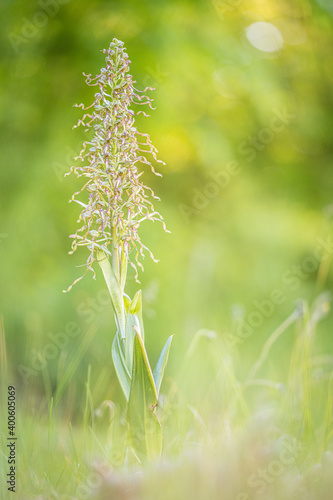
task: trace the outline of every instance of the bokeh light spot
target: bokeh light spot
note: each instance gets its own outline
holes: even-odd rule
[[[279,50],[283,47],[283,38],[279,30],[275,26],[270,23],[264,22],[255,22],[245,29],[247,39],[254,47],[262,51],[267,52],[275,52]]]

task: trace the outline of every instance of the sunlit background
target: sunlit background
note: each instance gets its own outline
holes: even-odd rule
[[[79,370],[107,363],[114,327],[101,276],[95,281],[88,277],[67,294],[61,293],[81,272],[74,267],[86,262],[85,251],[69,257],[70,241],[67,236],[75,230],[78,208],[67,203],[73,191],[82,185],[73,177],[63,177],[85,138],[81,131],[71,131],[81,114],[72,104],[92,102],[93,90],[85,85],[82,71],[95,74],[105,62],[100,50],[108,45],[114,36],[124,41],[132,62],[131,69],[139,88],[153,85],[156,108],[149,119],[138,119],[139,130],[148,132],[167,166],[162,169],[163,180],[146,173],[146,182],[151,184],[162,200],[159,207],[172,234],[164,235],[160,227],[147,222],[142,237],[160,261],[157,265],[146,259],[145,273],[140,275],[144,295],[148,349],[157,350],[169,333],[176,333],[173,363],[199,327],[213,329],[221,336],[226,335],[236,314],[247,314],[256,308],[252,302],[266,300],[274,289],[282,289],[287,298],[257,329],[241,354],[244,366],[266,336],[291,312],[296,298],[313,298],[317,269],[312,270],[291,287],[282,276],[313,253],[319,237],[329,237],[333,179],[331,157],[333,61],[330,56],[332,39],[332,9],[329,2],[300,0],[291,2],[184,2],[87,2],[80,0],[49,5],[49,15],[36,2],[4,2],[2,23],[1,162],[1,304],[10,358],[15,368],[20,364],[31,366],[34,348],[38,353],[48,341],[48,335],[63,331],[70,320],[84,328],[92,320],[100,325]],[[231,161],[237,162],[237,174],[225,175]],[[82,337],[76,336],[67,348],[74,353]],[[42,383],[40,376],[30,378],[35,388]],[[330,289],[330,275],[323,286]],[[132,278],[131,292],[137,287]],[[221,179],[220,186],[211,176]]]
[[[214,331],[221,341],[235,348],[233,333],[241,321],[253,323],[249,337],[236,343],[235,355],[238,377],[244,378],[267,337],[292,313],[298,299],[314,300],[319,293],[332,288],[333,278],[329,268],[330,255],[322,262],[317,251],[332,253],[331,222],[333,211],[332,131],[333,35],[333,10],[331,0],[251,0],[103,1],[73,0],[46,2],[1,0],[1,134],[0,303],[6,337],[8,361],[12,381],[30,395],[33,407],[41,396],[55,394],[59,372],[65,371],[79,349],[83,349],[81,360],[72,373],[70,385],[73,420],[83,412],[82,394],[89,364],[96,408],[105,399],[118,401],[121,397],[111,360],[110,350],[115,329],[112,311],[99,269],[96,282],[89,275],[66,294],[62,293],[80,274],[79,267],[87,258],[84,248],[69,257],[70,235],[75,231],[79,208],[67,201],[82,184],[73,176],[64,178],[85,138],[82,129],[71,130],[81,116],[74,103],[92,103],[94,89],[85,85],[82,72],[96,74],[104,64],[103,50],[114,37],[123,40],[132,63],[130,68],[139,88],[154,87],[155,110],[150,118],[138,117],[138,129],[149,134],[167,166],[160,168],[163,179],[146,172],[143,177],[161,199],[158,208],[172,234],[164,234],[160,225],[147,222],[140,236],[160,261],[157,265],[145,257],[145,272],[139,274],[143,293],[147,350],[154,361],[169,334],[175,334],[167,377],[177,373],[190,340],[200,328]],[[282,338],[265,369],[273,379],[278,370],[281,383],[294,333]],[[328,315],[320,325],[319,347],[332,355],[332,315]],[[47,346],[72,323],[80,330],[61,346],[47,353]],[[130,274],[128,293],[132,295],[139,288]],[[204,378],[204,359],[197,372]],[[89,328],[93,333],[81,348]]]

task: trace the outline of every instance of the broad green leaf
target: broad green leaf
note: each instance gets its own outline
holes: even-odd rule
[[[132,301],[131,301],[130,297],[126,294],[124,292],[123,296],[123,299],[124,303],[125,313],[127,314],[130,307]]]
[[[128,302],[129,298],[124,294],[124,300],[125,308],[127,312],[126,319],[126,328],[125,351],[125,355],[126,363],[130,373],[132,373],[133,364],[133,360],[134,340],[136,333],[135,329],[137,330],[144,342],[143,330],[142,311],[142,306],[141,291],[138,291],[135,295],[132,301],[131,300],[129,305]]]
[[[154,412],[157,402],[157,397],[156,388],[144,345],[141,336],[136,332],[134,343],[133,370],[131,387],[127,413],[127,418],[129,426],[129,441],[137,457],[142,461],[154,459],[160,456],[162,448],[162,432],[160,424]]]
[[[116,318],[121,335],[122,338],[125,338],[125,319],[124,302],[123,295],[120,288],[117,278],[115,275],[109,260],[104,252],[99,250],[97,254],[98,261],[103,273],[108,289],[110,294],[113,307],[115,312]]]
[[[142,294],[141,290],[138,290],[134,296],[132,302],[131,300],[130,310],[131,314],[135,314],[139,312],[142,308]]]
[[[134,314],[138,317],[140,328],[140,334],[143,341],[144,343],[144,330],[142,314],[142,293],[140,289],[134,296],[129,309],[130,314]]]
[[[130,373],[127,368],[125,359],[121,345],[121,338],[118,330],[113,340],[112,349],[112,357],[118,379],[121,386],[124,394],[127,401],[129,400],[131,383],[131,377]]]
[[[126,317],[126,326],[125,349],[125,358],[128,369],[130,373],[132,373],[133,365],[134,341],[136,333],[134,326],[141,336],[139,320],[136,314],[132,314],[131,315],[129,311]]]
[[[165,369],[167,363],[170,350],[171,344],[173,337],[173,335],[171,335],[166,342],[162,350],[158,360],[154,369],[153,374],[155,384],[157,393],[158,396],[160,394],[159,393]]]

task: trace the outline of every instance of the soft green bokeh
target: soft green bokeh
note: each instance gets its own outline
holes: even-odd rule
[[[85,407],[85,384],[90,364],[93,402],[96,408],[105,400],[122,401],[111,360],[111,345],[115,329],[111,307],[99,268],[96,282],[89,275],[67,294],[61,293],[81,272],[74,267],[86,262],[84,248],[69,257],[70,241],[68,237],[76,228],[78,208],[67,201],[82,184],[73,176],[63,178],[84,139],[84,132],[71,129],[81,115],[73,103],[92,103],[94,89],[86,86],[81,72],[95,74],[104,64],[103,50],[114,37],[123,40],[132,62],[131,69],[138,87],[153,86],[156,109],[149,118],[138,118],[138,129],[149,133],[167,166],[162,169],[163,180],[145,172],[144,178],[162,200],[158,207],[172,234],[164,234],[160,226],[147,222],[141,235],[160,262],[156,265],[146,257],[145,272],[140,274],[143,292],[146,346],[154,362],[168,335],[175,334],[167,375],[171,377],[179,371],[186,349],[199,328],[214,330],[223,344],[241,317],[247,317],[278,289],[285,299],[268,314],[233,354],[236,374],[243,379],[271,333],[293,312],[297,298],[312,300],[322,291],[332,289],[333,281],[328,259],[320,264],[314,253],[320,238],[330,243],[333,181],[332,156],[333,11],[329,0],[224,1],[73,0],[47,3],[57,9],[43,16],[39,2],[1,1],[0,124],[1,129],[0,214],[0,311],[3,315],[11,382],[28,394],[31,409],[40,403],[41,412],[48,406],[45,398],[55,394],[58,380],[75,359],[89,327],[93,332],[66,388],[73,407],[60,406],[59,413],[80,419]],[[278,29],[284,46],[270,53],[252,46],[246,35],[248,26],[258,22],[270,23]],[[291,343],[295,336],[282,337],[265,368],[267,376],[285,383]],[[32,370],[52,336],[72,327],[81,329],[66,340],[65,349],[56,349],[46,368],[23,378],[20,365]],[[332,354],[332,315],[321,322],[318,351]],[[238,170],[222,188],[211,179],[233,167]],[[132,296],[138,288],[132,273],[128,292]],[[279,38],[259,40],[263,47],[279,42]],[[197,367],[203,378],[207,367],[203,359]],[[302,277],[296,278],[294,266],[302,266]],[[284,116],[278,131],[273,117]]]
[[[68,321],[76,321],[84,328],[89,315],[80,317],[75,310],[82,302],[94,297],[103,287],[102,280],[85,279],[68,296],[61,293],[80,272],[73,267],[86,261],[84,250],[73,257],[67,255],[70,243],[67,236],[75,230],[78,209],[66,201],[81,184],[73,177],[62,179],[82,141],[84,132],[70,130],[81,114],[72,105],[76,102],[91,103],[93,90],[84,84],[82,71],[94,74],[103,64],[102,50],[114,36],[124,41],[133,62],[131,68],[139,88],[149,85],[156,87],[155,98],[157,110],[151,113],[151,118],[138,120],[140,129],[149,132],[167,166],[160,181],[147,173],[145,177],[162,199],[160,207],[172,235],[164,235],[158,226],[147,223],[142,239],[147,241],[161,262],[157,265],[147,261],[145,274],[141,275],[142,286],[151,300],[146,318],[149,348],[156,352],[169,333],[175,333],[180,353],[199,327],[215,329],[221,336],[230,327],[233,304],[242,304],[247,312],[253,310],[253,300],[263,300],[276,288],[282,287],[288,298],[260,327],[242,355],[245,359],[285,316],[290,313],[296,298],[312,296],[317,272],[309,273],[294,291],[281,282],[281,275],[313,253],[318,235],[326,239],[330,228],[322,210],[331,203],[332,174],[331,163],[331,89],[333,70],[329,47],[332,41],[332,21],[328,6],[307,1],[261,3],[245,1],[228,3],[219,2],[105,2],[69,1],[59,6],[57,14],[41,16],[42,9],[32,2],[5,2],[2,15],[1,170],[1,279],[1,308],[4,318],[10,356],[14,365],[31,362],[31,349],[47,342],[47,334],[62,331]],[[252,47],[245,35],[245,28],[257,21],[270,22],[279,28],[285,43],[281,50],[269,53]],[[110,311],[104,306],[97,315],[100,326],[86,363],[106,363],[113,330]],[[240,172],[225,188],[207,187],[213,173],[220,173],[232,159],[238,163]],[[265,132],[276,112],[289,114],[291,122],[272,134]],[[190,208],[205,207],[199,213],[187,216],[183,204]],[[259,134],[259,140],[254,148],[246,143]],[[198,199],[206,187],[211,200]],[[76,337],[69,349],[74,351],[81,338]],[[46,23],[38,29],[28,23]],[[329,275],[324,287],[331,287]]]

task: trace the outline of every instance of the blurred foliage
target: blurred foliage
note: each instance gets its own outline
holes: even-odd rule
[[[80,185],[74,177],[62,179],[83,142],[84,133],[70,130],[81,114],[72,104],[92,101],[93,90],[85,85],[82,71],[94,74],[103,66],[104,58],[100,51],[115,37],[123,40],[132,61],[131,69],[138,87],[154,86],[156,108],[149,119],[138,118],[138,129],[148,132],[166,164],[162,181],[145,172],[145,179],[162,199],[159,208],[173,234],[165,236],[159,226],[147,223],[142,237],[160,260],[159,265],[146,261],[145,273],[141,275],[148,349],[156,359],[161,344],[171,334],[176,334],[170,362],[175,368],[180,362],[187,346],[199,327],[214,330],[225,340],[238,317],[255,309],[253,302],[268,299],[274,289],[282,289],[287,299],[256,329],[250,340],[239,345],[240,375],[252,364],[255,354],[268,336],[293,311],[296,298],[312,299],[316,293],[332,287],[332,276],[328,269],[312,269],[292,288],[282,276],[313,253],[319,236],[326,241],[331,231],[333,173],[331,167],[332,97],[333,61],[331,57],[333,11],[329,0],[233,1],[189,1],[79,0],[34,2],[3,0],[1,5],[0,122],[1,131],[0,264],[1,285],[0,300],[13,376],[23,383],[17,368],[21,365],[31,368],[52,335],[64,332],[70,321],[81,329],[48,364],[47,377],[42,369],[28,379],[30,387],[53,394],[60,371],[71,365],[88,327],[96,325],[94,336],[78,362],[72,384],[73,394],[80,394],[90,363],[97,404],[118,389],[109,355],[114,329],[111,309],[100,275],[95,283],[89,276],[65,296],[62,292],[79,274],[75,267],[86,261],[84,253],[68,256],[69,236],[75,228],[78,209],[66,202]],[[253,47],[247,28],[257,22],[270,23],[279,30],[284,46],[270,52]],[[222,173],[233,160],[240,170],[224,188],[210,190],[211,175]],[[279,344],[279,356],[271,361],[271,369],[282,368],[289,344],[287,339]],[[329,349],[332,320],[329,316],[322,324],[321,340]],[[272,132],[271,123],[276,113],[291,116],[278,132]],[[132,276],[130,295],[138,288]]]

